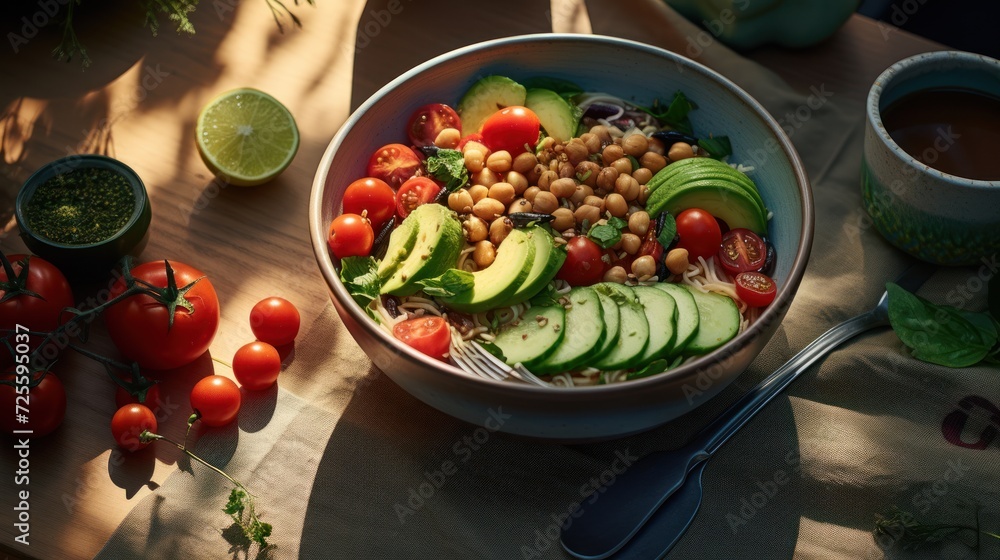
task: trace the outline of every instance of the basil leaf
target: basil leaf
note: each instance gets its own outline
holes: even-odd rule
[[[688,114],[694,107],[691,103],[681,91],[677,91],[666,112],[663,119],[669,125],[679,131],[689,134],[693,134],[693,129]]]
[[[603,249],[607,249],[618,243],[621,239],[621,230],[628,225],[626,221],[616,217],[611,217],[606,224],[601,225],[597,225],[589,229],[587,236]]]
[[[994,273],[988,284],[988,292],[987,296],[989,312],[996,321],[1000,322],[1000,273]]]
[[[732,154],[732,148],[730,140],[727,136],[719,136],[715,137],[698,139],[698,145],[707,152],[710,157],[716,159],[720,160]]]
[[[445,149],[439,149],[436,155],[428,157],[425,163],[426,171],[439,181],[445,182],[446,190],[451,191],[457,190],[468,183],[469,179],[468,172],[464,162],[464,155],[459,150]]]
[[[548,283],[544,289],[530,299],[531,307],[545,307],[557,305],[562,305],[559,301],[559,295],[556,291],[552,283]]]
[[[662,215],[664,216],[664,224],[657,238],[657,240],[663,248],[669,248],[677,234],[676,225],[676,221],[673,215],[668,212],[664,212]]]
[[[893,329],[902,342],[910,348],[914,357],[923,361],[949,367],[965,367],[977,363],[987,356],[997,341],[996,329],[992,325],[986,329],[981,320],[974,318],[975,324],[955,308],[936,305],[907,291],[893,283],[887,283],[889,298],[889,319]]]
[[[454,269],[449,269],[438,277],[421,280],[417,282],[426,295],[437,297],[452,297],[458,294],[472,289],[475,282],[475,278],[472,273],[464,270]]]
[[[483,349],[495,357],[502,361],[506,363],[507,360],[500,347],[495,344],[491,342],[483,341],[476,341],[471,344],[477,344]]]
[[[341,268],[340,277],[351,296],[361,306],[367,308],[370,302],[379,296],[380,281],[377,273],[378,263],[371,257],[355,257],[341,258]]]
[[[613,216],[607,220],[607,225],[614,227],[619,230],[623,230],[629,225],[624,219],[617,217]]]

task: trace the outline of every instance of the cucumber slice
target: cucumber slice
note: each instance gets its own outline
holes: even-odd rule
[[[521,364],[530,369],[552,354],[563,340],[565,335],[565,309],[560,305],[532,307],[517,322],[499,332],[494,342],[502,351],[509,365]]]
[[[666,356],[672,347],[676,335],[677,307],[672,297],[665,292],[649,286],[637,286],[632,288],[639,302],[643,306],[649,327],[649,340],[642,357],[641,364],[645,364],[662,357]]]
[[[695,335],[685,348],[685,354],[692,355],[701,355],[714,350],[735,337],[739,330],[741,317],[735,302],[729,297],[713,293],[704,293],[690,286],[681,285],[693,295],[699,314],[699,327]]]
[[[507,77],[494,75],[490,75],[482,78],[473,84],[461,99],[457,107],[462,123],[462,133],[466,135],[480,131],[485,120],[499,110],[511,106],[523,106],[526,98],[526,88]]]
[[[565,316],[566,330],[565,337],[552,354],[531,369],[535,373],[544,375],[577,369],[593,357],[595,350],[602,347],[604,341],[608,336],[602,304],[597,292],[588,287],[578,287],[573,289],[565,296],[570,304]],[[618,307],[611,302],[616,311]]]
[[[609,353],[592,365],[604,371],[632,368],[641,363],[649,338],[649,327],[643,307],[639,302],[632,288],[611,282],[607,282],[595,285],[595,289],[612,297],[618,305],[620,313],[620,337]]]
[[[604,321],[604,329],[606,334],[602,343],[596,347],[588,361],[596,361],[602,358],[610,352],[618,342],[620,335],[620,311],[618,305],[611,296],[598,290],[594,290],[598,297],[601,305]]]
[[[674,283],[660,282],[651,286],[669,294],[675,301],[677,308],[676,335],[673,346],[669,353],[670,356],[675,356],[681,353],[697,332],[699,327],[699,312],[694,297],[688,289],[681,285]]]

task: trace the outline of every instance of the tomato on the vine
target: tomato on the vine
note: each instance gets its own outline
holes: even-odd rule
[[[739,228],[725,232],[718,254],[720,265],[731,275],[735,275],[741,272],[761,270],[765,264],[767,256],[767,249],[763,240],[749,229]]]
[[[410,141],[417,146],[427,146],[432,145],[440,132],[448,128],[458,129],[461,133],[461,120],[456,111],[447,105],[439,103],[431,103],[418,108],[411,116],[407,124],[407,130]]]
[[[754,271],[738,273],[734,280],[737,296],[751,307],[764,307],[770,304],[775,299],[776,291],[776,285],[773,279],[762,273]]]
[[[563,280],[574,286],[588,286],[602,281],[605,271],[605,263],[602,258],[604,254],[599,245],[585,236],[574,236],[566,245],[567,256],[556,277]]]
[[[382,147],[375,151],[369,161],[367,169],[367,176],[382,180],[392,187],[397,188],[417,173],[421,168],[421,161],[417,154],[410,148],[402,144],[394,143]]]
[[[704,210],[696,208],[690,208],[679,213],[676,217],[676,226],[679,239],[678,246],[687,250],[692,260],[702,257],[708,259],[718,253],[722,239],[721,229],[714,216]]]
[[[262,390],[272,386],[276,381],[281,371],[281,358],[277,350],[271,345],[265,342],[257,341],[245,345],[238,350],[234,356],[232,364],[232,368],[235,376],[242,386],[249,390]]]
[[[350,256],[366,256],[370,254],[374,239],[374,233],[370,221],[358,214],[345,213],[338,216],[331,222],[327,243],[332,254],[338,258],[344,258]]]
[[[255,337],[259,340],[278,347],[294,342],[300,327],[300,315],[296,307],[289,301],[279,297],[269,297],[255,304],[250,313],[250,325]]]
[[[119,408],[131,404],[141,404],[155,412],[158,411],[162,402],[160,389],[160,385],[157,383],[148,388],[146,391],[144,400],[141,402],[124,388],[118,385],[116,389],[115,400],[116,404]]]
[[[365,216],[369,219],[374,230],[378,230],[394,216],[396,210],[395,201],[395,192],[386,182],[376,178],[366,177],[352,182],[347,188],[342,198],[343,208],[343,213],[361,215],[366,212]]]
[[[133,295],[109,307],[104,314],[108,331],[115,345],[126,359],[137,362],[141,368],[156,370],[173,369],[192,363],[208,349],[218,329],[220,314],[218,298],[212,283],[201,271],[183,263],[172,261],[168,264],[173,271],[174,289],[168,288],[168,274],[165,262],[144,263],[131,269],[131,276],[162,290],[162,297],[155,298],[148,294]],[[110,290],[110,297],[114,298],[126,291],[125,278],[119,278]]]
[[[485,121],[480,132],[487,147],[494,151],[505,150],[514,156],[533,148],[538,141],[540,130],[540,122],[536,114],[531,110],[522,106],[512,106],[497,111]]]
[[[241,403],[241,395],[238,386],[229,378],[217,375],[213,375],[200,379],[192,389],[190,395],[190,400],[192,407],[199,415],[199,419],[209,427],[219,427],[230,423],[237,417]]]
[[[13,274],[10,278],[5,267],[0,266],[0,300],[12,293],[12,296],[0,303],[0,368],[14,363],[13,357],[1,340],[5,338],[14,346],[13,332],[18,324],[24,329],[36,332],[49,332],[55,330],[60,323],[61,312],[66,308],[74,305],[73,296],[70,286],[65,276],[52,264],[38,257],[16,254],[8,256]],[[42,336],[29,336],[29,350],[34,350],[42,340]],[[4,335],[6,331],[11,331],[12,335]]]
[[[23,387],[26,381],[34,382],[41,377],[39,383],[25,392],[12,385],[0,384],[0,408],[5,412],[0,417],[0,426],[5,433],[13,434],[15,430],[32,431],[27,437],[41,437],[49,434],[61,425],[65,416],[67,402],[65,389],[61,381],[53,373],[37,372],[32,375],[16,375],[12,372],[4,375],[4,380],[13,383],[18,380]],[[17,415],[19,404],[24,410],[23,417]],[[18,422],[22,417],[26,422]]]
[[[406,320],[396,324],[393,328],[393,333],[396,338],[415,349],[427,355],[445,361],[445,356],[449,352],[451,337],[450,328],[444,318],[430,315]]]
[[[124,449],[131,451],[136,451],[146,446],[149,442],[141,442],[140,435],[145,431],[156,433],[158,427],[155,415],[148,407],[140,404],[127,404],[118,409],[111,420],[111,428],[113,436],[118,445]]]
[[[431,179],[427,177],[415,177],[406,181],[398,190],[396,194],[396,210],[399,216],[404,218],[418,206],[424,204],[429,203],[434,201],[441,189],[439,185]]]

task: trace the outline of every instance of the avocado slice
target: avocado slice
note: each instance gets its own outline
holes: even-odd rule
[[[750,197],[754,199],[763,214],[767,216],[767,210],[755,184],[747,175],[722,162],[709,158],[688,158],[667,166],[657,173],[647,184],[650,196],[662,185],[680,182],[689,182],[699,180],[710,180],[731,183],[743,188]]]
[[[726,222],[730,228],[746,228],[760,235],[767,235],[767,217],[755,200],[742,187],[727,181],[703,180],[696,180],[663,184],[647,199],[647,211],[651,217],[656,217],[662,212],[667,212],[675,216],[682,211],[691,208],[699,208]]]
[[[566,316],[564,308],[560,305],[531,307],[523,316],[501,330],[494,341],[503,353],[507,363],[512,366],[519,363],[530,370],[543,361],[557,349],[564,340],[566,328],[565,320]]]
[[[382,283],[393,274],[405,260],[412,250],[418,236],[419,224],[418,220],[403,220],[401,224],[391,232],[385,255],[379,264],[377,273]]]
[[[521,106],[525,105],[526,90],[523,86],[511,79],[503,76],[491,75],[482,78],[476,82],[468,89],[459,102],[457,109],[461,118],[463,134],[479,132],[484,122],[497,111],[510,106]]]
[[[407,221],[418,222],[416,238],[412,247],[400,263],[395,267],[382,284],[381,293],[402,296],[411,295],[419,290],[417,281],[438,276],[446,270],[454,267],[464,244],[461,224],[453,212],[441,205],[433,203],[427,203],[419,206],[411,212],[399,227],[403,228]],[[387,273],[390,265],[386,265]]]
[[[451,309],[467,313],[477,313],[508,304],[511,297],[524,282],[532,268],[535,256],[535,244],[530,235],[522,230],[515,229],[509,233],[498,248],[496,258],[489,267],[472,273],[474,277],[473,288],[450,297],[441,298],[442,302]]]
[[[546,134],[558,142],[564,142],[574,137],[578,122],[574,108],[565,99],[555,92],[548,89],[536,88],[527,90],[524,106],[533,111],[537,116]]]
[[[524,281],[513,295],[507,305],[514,305],[526,301],[537,294],[550,283],[560,269],[566,257],[566,251],[556,247],[552,235],[542,227],[534,226],[523,230],[530,235],[535,246],[535,255],[531,269]]]

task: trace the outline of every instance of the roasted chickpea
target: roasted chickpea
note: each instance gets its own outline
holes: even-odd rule
[[[624,157],[624,152],[620,145],[615,144],[611,144],[604,148],[602,155],[602,160],[605,166],[613,164],[611,163],[623,157]]]
[[[534,153],[527,151],[528,152],[523,152],[515,157],[512,162],[512,169],[517,172],[523,174],[529,173],[538,163],[538,161]]]
[[[648,137],[648,151],[662,156],[667,153],[667,148],[661,140],[655,137]]]
[[[624,217],[628,210],[628,203],[619,193],[612,193],[605,197],[605,208],[613,216],[620,218]]]
[[[473,213],[480,218],[489,222],[502,215],[506,209],[506,205],[495,199],[487,197],[482,199],[474,204],[473,209]]]
[[[631,270],[634,275],[641,280],[652,276],[656,274],[656,262],[653,256],[647,255],[643,255],[634,260],[631,266]]]
[[[623,157],[611,163],[611,167],[617,170],[620,175],[629,175],[633,172],[633,168],[631,160],[626,157]]]
[[[612,191],[619,176],[618,170],[613,167],[603,167],[599,173],[596,182],[596,186],[607,191]]]
[[[598,139],[602,148],[612,143],[612,138],[610,133],[607,127],[603,125],[595,125],[590,129],[589,133],[594,134]]]
[[[535,196],[542,190],[536,186],[529,186],[522,194],[523,197],[530,202],[534,203]]]
[[[630,232],[640,237],[644,237],[648,231],[650,223],[650,217],[646,211],[636,211],[631,214],[628,219],[628,227]]]
[[[623,138],[621,146],[625,154],[638,158],[644,154],[648,148],[648,139],[643,133],[635,133]]]
[[[621,237],[620,248],[630,255],[634,255],[640,249],[643,240],[637,235],[630,233],[623,233]]]
[[[468,190],[473,202],[473,205],[488,196],[488,187],[481,185],[472,185]]]
[[[641,167],[632,172],[632,176],[641,186],[649,182],[653,175],[653,173],[648,168]]]
[[[506,182],[511,184],[518,195],[523,194],[529,185],[526,177],[519,172],[511,170],[505,175]]]
[[[540,191],[535,196],[532,202],[533,206],[533,211],[540,213],[551,214],[559,205],[558,199],[551,192],[545,191]]]
[[[573,211],[568,208],[564,208],[560,207],[551,213],[554,218],[550,224],[554,231],[564,231],[575,227],[576,223]]]
[[[601,209],[595,206],[585,204],[578,207],[574,213],[574,217],[577,223],[582,223],[586,220],[590,224],[596,223],[601,217]]]
[[[464,153],[464,161],[466,167],[470,173],[478,173],[485,167],[485,159],[484,152],[474,149],[467,149]]]
[[[570,163],[575,166],[589,157],[589,150],[586,144],[579,138],[572,138],[566,145],[564,149]]]
[[[620,175],[615,183],[614,191],[623,196],[625,200],[630,202],[637,199],[639,192],[639,184],[634,178],[629,175]]]
[[[608,282],[613,282],[623,284],[627,281],[627,271],[621,266],[613,266],[604,273],[603,281]]]
[[[551,170],[547,170],[542,173],[537,182],[538,187],[543,190],[549,190],[550,184],[560,178],[556,172]]]
[[[570,199],[571,202],[578,205],[584,202],[586,198],[594,195],[594,190],[589,186],[585,184],[576,185],[575,190]]]
[[[456,212],[464,214],[470,213],[475,202],[467,189],[462,188],[448,195],[448,204],[449,208]]]
[[[503,216],[493,221],[490,225],[489,234],[490,241],[493,245],[498,247],[513,229],[513,222],[507,216]]]
[[[483,168],[480,172],[473,174],[470,178],[470,182],[477,184],[481,184],[487,187],[489,187],[500,181],[499,176],[488,168]]]
[[[595,195],[585,197],[583,204],[591,206],[597,207],[602,215],[606,209],[605,202],[606,199]]]
[[[590,132],[582,134],[579,138],[587,148],[589,154],[594,154],[601,151],[601,140],[597,135]]]
[[[486,239],[488,235],[488,228],[486,222],[477,216],[469,215],[463,222],[463,230],[464,236],[468,242],[475,243]]]
[[[574,179],[570,178],[561,178],[552,182],[549,186],[549,191],[557,197],[560,198],[568,198],[572,196],[576,189],[576,183]]]
[[[675,248],[667,253],[665,260],[666,266],[671,273],[676,275],[683,274],[687,269],[689,265],[689,254],[687,250],[682,248]]]
[[[508,208],[508,214],[526,212],[531,212],[533,207],[530,201],[523,198],[519,198],[514,200]]]
[[[505,150],[500,150],[489,155],[486,160],[486,166],[492,171],[496,173],[505,173],[511,169],[512,163],[512,157],[510,153]]]
[[[640,157],[639,160],[641,166],[650,170],[654,174],[661,170],[666,166],[667,162],[663,155],[652,151],[648,151]]]
[[[492,243],[488,240],[481,240],[475,244],[472,256],[473,260],[479,269],[484,269],[491,265],[494,261],[496,257],[496,252]]]
[[[675,142],[670,148],[666,156],[672,161],[678,161],[684,159],[694,157],[692,146],[684,142]]]
[[[592,187],[596,186],[597,182],[597,178],[601,170],[600,164],[588,160],[578,163],[575,169],[575,177],[582,183]]]
[[[646,184],[642,184],[644,185],[640,185],[640,189],[638,199],[637,197],[637,202],[642,205],[646,204],[650,194],[650,192]]]
[[[560,178],[575,178],[575,165],[567,161],[559,162],[557,170]]]
[[[515,189],[511,184],[504,182],[498,182],[489,187],[489,197],[497,200],[506,206],[512,203],[516,196]]]
[[[446,128],[440,131],[434,141],[434,145],[440,148],[453,149],[458,145],[461,139],[461,135],[460,131],[454,128]]]
[[[545,165],[538,163],[530,170],[525,175],[530,185],[531,184],[537,184],[540,177],[547,169]]]
[[[484,160],[490,151],[485,145],[480,142],[476,141],[469,141],[463,146],[462,150],[463,154],[464,154],[471,150],[475,150],[480,152]]]

